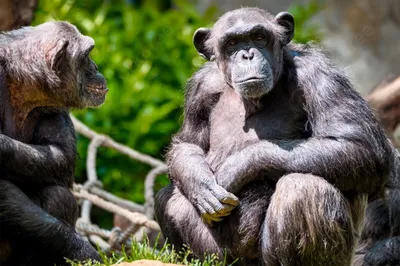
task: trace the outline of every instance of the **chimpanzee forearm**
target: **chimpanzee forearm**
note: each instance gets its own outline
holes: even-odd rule
[[[227,216],[240,203],[235,195],[227,191],[217,184],[214,174],[205,159],[205,154],[203,149],[199,146],[195,144],[187,142],[183,142],[177,137],[168,153],[168,158],[167,162],[169,169],[169,175],[173,182],[200,213],[203,221],[209,224],[220,221],[222,216]],[[182,133],[180,137],[185,136]]]
[[[380,156],[378,151],[374,151],[365,144],[364,145],[349,140],[324,138],[321,139],[312,138],[300,144],[296,143],[290,150],[286,146],[283,150],[279,145],[266,141],[262,141],[246,148],[241,151],[234,154],[228,158],[218,171],[217,176],[218,183],[230,192],[235,193],[243,187],[258,178],[267,177],[275,181],[281,176],[290,173],[311,173],[323,177],[336,186],[342,191],[354,191],[370,193],[377,189],[380,185],[379,180],[388,173],[389,163],[385,160],[385,156]],[[288,147],[288,142],[284,144]]]
[[[235,195],[227,191],[217,184],[214,175],[205,159],[204,151],[198,146],[194,144],[182,142],[183,143],[175,143],[169,153],[168,158],[169,174],[173,182],[181,191],[193,205],[197,208],[205,222],[210,224],[214,221],[220,221],[222,216],[226,216],[240,203]]]
[[[35,183],[36,182],[51,182],[57,179],[55,177],[73,176],[73,172],[75,163],[74,160],[75,158],[73,154],[67,154],[62,148],[55,145],[29,145],[10,138],[4,135],[0,134],[0,155],[1,167],[8,172],[15,173],[17,177],[30,176],[41,176],[41,180],[34,180],[30,179],[29,182]]]
[[[181,188],[181,189],[184,194],[188,194],[189,191],[193,189],[195,183],[210,184],[215,181],[214,175],[205,159],[204,151],[198,146],[194,144],[188,143],[180,143],[173,146],[169,153],[171,155],[168,160],[169,170],[169,174],[175,185]]]
[[[50,113],[42,115],[40,122],[34,132],[32,142],[28,144],[13,139],[3,134],[0,134],[0,169],[7,173],[4,178],[12,181],[16,181],[26,184],[33,184],[61,182],[69,185],[72,181],[74,171],[76,154],[75,141],[75,134],[72,122],[67,112],[63,112],[59,114]]]

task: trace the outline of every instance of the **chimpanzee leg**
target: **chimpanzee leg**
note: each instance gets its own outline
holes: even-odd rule
[[[65,257],[72,259],[82,260],[93,259],[100,261],[101,260],[95,249],[75,231],[74,227],[54,217],[41,208],[36,204],[22,191],[16,186],[8,181],[0,179],[0,221],[2,226],[6,227],[13,241],[18,238],[16,249],[12,251],[12,256],[11,260],[18,259],[20,253],[25,254],[29,253],[25,246],[24,241],[31,244],[36,243],[47,251],[47,257],[38,258],[28,258],[32,261],[38,262],[37,259],[46,260],[39,265],[47,265],[46,262],[51,260],[51,264],[63,262]],[[35,253],[33,257],[39,257]],[[20,261],[20,265],[25,264]],[[54,201],[58,200],[55,197]]]
[[[175,248],[180,249],[184,243],[188,243],[195,256],[202,258],[206,252],[208,254],[214,253],[223,258],[223,251],[217,243],[212,234],[211,228],[204,223],[195,208],[177,188],[172,185],[170,185],[157,193],[155,203],[155,212],[156,218],[160,225],[164,235]]]
[[[61,186],[54,185],[52,186],[47,186],[40,190],[35,198],[38,200],[37,204],[48,213],[60,220],[74,227],[78,217],[78,213],[79,209],[76,200],[73,195],[69,189]]]
[[[47,186],[39,190],[37,190],[34,197],[28,196],[44,210],[51,215],[69,226],[74,227],[77,219],[78,215],[79,208],[75,198],[71,192],[68,188],[56,185]],[[51,258],[46,247],[40,244],[34,244],[38,248],[33,249],[31,246],[27,251],[32,253],[31,260],[32,265],[39,264],[44,264],[44,257],[49,261],[49,265],[54,264],[54,260],[57,260],[57,255],[55,258]],[[60,264],[64,262],[64,258],[58,258]],[[89,243],[87,243],[88,247],[91,248]]]
[[[262,254],[265,265],[271,266],[278,265],[315,265],[349,266],[351,262],[356,240],[355,231],[352,219],[352,209],[340,191],[322,178],[308,174],[290,174],[281,178],[278,182],[269,207],[263,227],[261,243]]]
[[[382,265],[387,266],[396,266],[400,265],[400,236],[396,236],[398,237],[393,237],[385,239],[376,243],[367,253],[364,258],[363,266],[378,266]]]

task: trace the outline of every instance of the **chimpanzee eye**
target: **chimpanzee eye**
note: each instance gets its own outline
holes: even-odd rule
[[[261,48],[265,47],[268,43],[267,36],[264,35],[260,33],[255,35],[252,38],[253,42],[259,47]]]
[[[254,38],[258,41],[264,40],[265,37],[261,34],[256,35],[256,38]]]
[[[237,41],[233,39],[231,39],[228,41],[228,45],[232,46],[237,44]]]

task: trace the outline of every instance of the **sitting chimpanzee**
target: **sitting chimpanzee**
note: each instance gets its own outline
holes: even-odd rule
[[[209,61],[188,82],[185,103],[185,117],[181,130],[174,138],[167,157],[172,184],[158,193],[156,200],[156,216],[166,237],[177,247],[188,244],[196,256],[202,257],[206,253],[215,253],[222,257],[226,251],[229,259],[240,258],[241,264],[288,265],[350,265],[352,260],[368,197],[381,193],[390,168],[393,155],[392,148],[366,102],[355,92],[346,76],[332,64],[317,46],[290,44],[294,31],[294,19],[290,13],[282,12],[275,16],[256,8],[243,8],[224,14],[211,29],[200,28],[194,35],[194,44],[199,53]]]
[[[391,174],[387,183],[384,196],[377,199],[373,199],[367,206],[363,227],[361,233],[359,245],[356,251],[354,266],[396,266],[400,265],[400,153],[397,151]]]
[[[0,35],[0,224],[1,228],[0,245],[0,265],[54,265],[54,263],[65,263],[65,258],[83,260],[90,259],[101,260],[94,248],[76,232],[74,227],[78,212],[78,205],[69,189],[73,182],[76,153],[74,128],[68,113],[68,107],[78,108],[101,105],[104,101],[107,89],[104,77],[98,72],[95,64],[88,56],[94,45],[93,39],[83,35],[71,24],[64,22],[50,22],[34,27],[26,27]]]

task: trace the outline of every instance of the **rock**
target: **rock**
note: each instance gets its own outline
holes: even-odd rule
[[[400,61],[398,60],[400,53],[398,48],[400,45],[400,25],[399,21],[400,7],[400,1],[396,0],[328,0],[326,7],[320,14],[316,23],[323,32],[323,36],[321,44],[329,51],[332,57],[341,68],[344,68],[358,91],[365,96],[383,80],[388,76],[396,76],[400,75]]]
[[[176,264],[166,264],[158,261],[150,260],[137,260],[139,261],[129,262],[131,263],[126,262],[119,264],[115,264],[112,266],[180,266]]]
[[[400,123],[400,76],[399,76],[384,81],[367,96],[366,98],[371,105],[378,114],[379,121],[394,144],[400,149],[400,142],[396,139],[397,128],[399,127]]]

